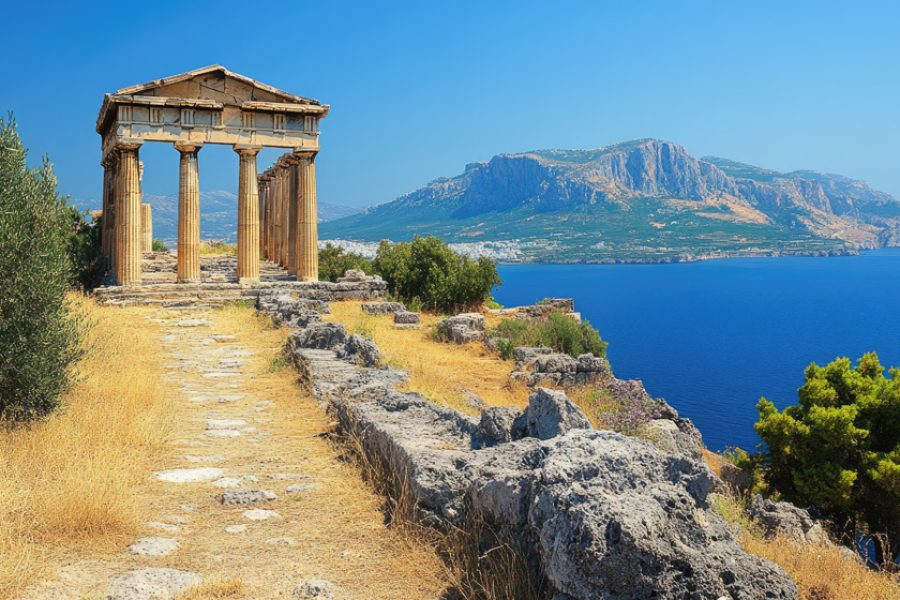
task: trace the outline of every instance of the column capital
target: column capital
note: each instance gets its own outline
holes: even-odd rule
[[[299,160],[314,160],[317,154],[318,154],[318,150],[302,149],[296,149],[292,152],[294,157]]]
[[[262,146],[240,144],[235,144],[233,148],[235,152],[242,156],[255,156],[262,150]]]
[[[137,150],[142,146],[142,142],[138,140],[127,140],[123,139],[118,141],[115,145],[115,150],[120,151],[133,151]]]
[[[182,153],[188,153],[197,152],[203,147],[203,143],[197,142],[177,141],[173,143],[176,150]]]

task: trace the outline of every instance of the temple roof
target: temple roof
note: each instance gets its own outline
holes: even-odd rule
[[[207,79],[203,77],[212,74],[221,74],[222,81],[230,80],[244,84],[255,90],[263,92],[263,96],[273,95],[277,101],[294,104],[318,105],[322,104],[317,100],[295,95],[229,70],[221,65],[213,65],[136,85],[123,88],[116,91],[114,95],[165,95],[172,96],[176,94],[156,94],[155,92],[174,87],[178,84],[194,80]],[[216,95],[216,92],[224,94],[224,89],[211,88],[207,90]],[[264,97],[260,100],[270,100]]]

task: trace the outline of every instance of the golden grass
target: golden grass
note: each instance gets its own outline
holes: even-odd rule
[[[232,256],[236,255],[236,244],[231,244],[216,240],[205,240],[200,242],[199,251],[200,256],[219,255]]]
[[[271,419],[265,426],[269,435],[265,443],[267,456],[277,456],[281,470],[300,470],[321,486],[293,497],[286,496],[272,505],[285,518],[277,534],[303,541],[283,559],[268,546],[253,543],[247,535],[247,548],[232,548],[251,563],[240,569],[246,597],[261,597],[257,592],[268,589],[272,578],[282,578],[287,571],[299,576],[326,579],[341,588],[341,597],[350,600],[417,598],[424,600],[442,598],[447,582],[442,561],[434,550],[396,528],[387,526],[382,510],[385,500],[361,477],[357,466],[347,460],[347,449],[330,435],[333,428],[332,419],[313,397],[297,386],[297,372],[280,359],[282,347],[289,330],[273,326],[269,318],[258,315],[249,306],[227,305],[211,314],[216,331],[235,335],[240,341],[240,346],[252,352],[247,365],[249,390],[256,398],[271,398],[274,402]],[[272,569],[269,579],[260,580],[262,564]],[[209,539],[210,545],[218,555],[222,552],[221,544]],[[206,544],[200,540],[194,540],[196,548]],[[228,545],[240,544],[238,540],[231,538]],[[223,466],[231,467],[227,459]]]
[[[488,406],[512,406],[523,407],[527,404],[528,388],[523,385],[509,383],[508,376],[515,366],[511,360],[503,360],[479,343],[462,346],[435,341],[430,336],[431,329],[441,317],[423,313],[421,330],[394,329],[392,315],[375,316],[362,313],[360,301],[330,302],[331,314],[324,319],[343,323],[348,331],[372,338],[381,352],[384,360],[392,366],[410,371],[410,381],[406,389],[418,392],[437,404],[450,407],[475,416],[480,412],[466,397],[468,392],[477,395]],[[489,322],[498,318],[488,315]]]
[[[87,354],[77,366],[75,386],[65,396],[62,411],[29,427],[0,433],[0,597],[9,597],[46,572],[66,549],[109,549],[135,531],[145,514],[141,495],[134,490],[139,480],[146,475],[148,462],[160,454],[169,428],[167,392],[161,381],[164,373],[156,328],[136,309],[100,309],[89,299],[72,295],[73,305],[94,324],[87,335]]]
[[[716,496],[713,506],[728,522],[738,525],[740,529],[739,540],[746,551],[775,563],[782,567],[796,582],[801,600],[898,600],[900,596],[900,580],[894,575],[869,569],[847,554],[847,550],[830,543],[802,543],[783,536],[767,539],[760,533],[747,515],[739,500],[728,496]]]
[[[244,598],[246,590],[244,584],[241,580],[230,578],[231,579],[212,580],[193,587],[183,593],[178,595],[177,600],[224,600]]]

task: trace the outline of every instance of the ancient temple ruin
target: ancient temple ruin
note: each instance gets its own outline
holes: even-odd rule
[[[95,127],[102,138],[103,194],[102,250],[117,286],[134,286],[142,283],[142,254],[152,242],[152,221],[150,205],[141,206],[139,150],[144,142],[171,142],[180,155],[177,248],[177,280],[180,284],[200,282],[200,221],[199,154],[205,144],[230,144],[237,154],[239,162],[236,279],[239,284],[259,283],[261,251],[299,281],[318,281],[318,245],[315,158],[319,150],[319,120],[327,115],[330,107],[316,100],[293,95],[233,72],[219,64],[130,87],[105,95]],[[263,147],[286,148],[287,152],[260,177],[257,168],[257,155]]]

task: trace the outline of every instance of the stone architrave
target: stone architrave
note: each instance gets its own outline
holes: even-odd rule
[[[237,278],[239,283],[257,283],[259,279],[259,210],[257,184],[257,162],[256,158],[261,148],[254,146],[235,146],[235,150],[239,156],[240,169],[239,178],[238,212],[237,251]]]

